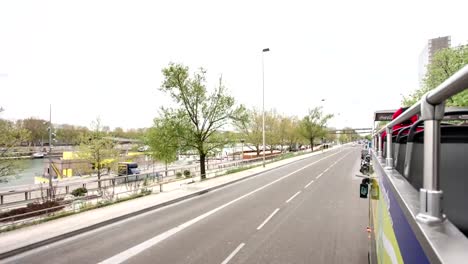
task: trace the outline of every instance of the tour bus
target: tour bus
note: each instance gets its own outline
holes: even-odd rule
[[[456,109],[445,107],[445,101],[452,96],[468,89],[468,66],[465,66],[435,89],[425,94],[421,100],[392,120],[393,111],[376,111],[374,117],[374,121],[390,121],[381,128],[374,129],[372,144],[368,157],[371,166],[360,187],[360,197],[369,199],[369,263],[468,263],[468,109]],[[414,116],[418,117],[415,122],[406,122]]]

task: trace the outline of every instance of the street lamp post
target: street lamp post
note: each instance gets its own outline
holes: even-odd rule
[[[262,51],[262,128],[263,148],[263,167],[265,167],[265,108],[265,87],[264,82],[265,84],[264,71],[264,53],[270,51],[269,48],[264,48]]]
[[[53,197],[53,193],[52,174],[52,165],[53,167],[51,155],[52,151],[52,132],[51,113],[51,105],[50,103],[49,110],[49,125],[48,129],[49,135],[49,153],[47,154],[49,161],[49,198],[52,199]]]
[[[50,104],[49,119],[49,130],[48,128],[49,136],[49,155],[51,154],[52,150],[52,131],[51,114],[51,106]]]

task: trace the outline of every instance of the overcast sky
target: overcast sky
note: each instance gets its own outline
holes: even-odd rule
[[[321,104],[322,97],[325,111],[337,116],[329,123],[333,126],[370,127],[374,110],[399,108],[402,94],[407,94],[418,87],[418,58],[428,39],[448,35],[452,36],[452,45],[468,42],[467,17],[468,1],[407,1],[348,1],[163,1],[1,1],[0,3],[0,104],[6,111],[1,114],[2,118],[15,119],[33,116],[48,119],[49,103],[53,108],[53,122],[88,126],[98,115],[104,124],[113,127],[133,128],[150,126],[160,107],[171,103],[158,89],[162,82],[161,69],[171,61],[185,64],[193,70],[201,66],[208,70],[208,87],[212,88],[221,74],[227,86],[238,102],[251,107],[261,108],[262,92],[262,48],[270,48],[271,52],[265,54],[265,74],[266,106],[284,114],[302,116],[311,108]]]

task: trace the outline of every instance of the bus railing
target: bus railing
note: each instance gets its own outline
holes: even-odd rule
[[[467,65],[454,74],[436,88],[428,92],[416,103],[396,118],[374,133],[373,136],[374,143],[374,149],[377,153],[378,158],[382,160],[382,133],[386,131],[386,149],[385,170],[390,171],[394,169],[392,152],[392,127],[409,119],[419,113],[424,121],[424,150],[423,187],[420,191],[420,211],[416,217],[419,222],[428,224],[431,223],[439,223],[443,221],[445,217],[443,214],[442,201],[443,192],[440,188],[440,123],[444,116],[445,101],[452,96],[464,91],[468,88],[468,65]]]

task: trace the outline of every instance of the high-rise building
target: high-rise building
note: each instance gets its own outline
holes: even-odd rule
[[[440,50],[445,48],[449,48],[451,45],[451,40],[450,36],[444,36],[446,37],[441,37],[428,40],[428,44],[425,47],[421,53],[419,57],[419,81],[421,86],[423,81],[423,80],[427,72],[427,67],[432,61],[432,59],[435,53]]]

